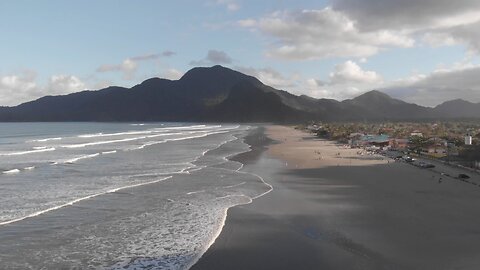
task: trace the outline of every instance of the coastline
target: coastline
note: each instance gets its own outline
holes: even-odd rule
[[[242,166],[236,170],[240,173],[247,173],[252,174],[259,178],[262,182],[271,187],[271,189],[251,199],[252,200],[245,205],[251,204],[254,200],[267,194],[273,190],[273,186],[269,184],[260,176],[251,172],[241,172],[245,165],[253,163],[267,148],[267,146],[274,141],[267,137],[264,132],[265,128],[263,126],[257,127],[248,131],[250,132],[245,136],[244,141],[249,146],[250,150],[248,151],[233,155],[225,158],[231,161],[239,162]],[[195,259],[185,266],[185,269],[192,269],[201,260],[216,241],[219,236],[221,235],[226,223],[230,209],[244,204],[240,204],[225,209],[218,227],[209,244],[205,246]]]
[[[480,221],[477,213],[480,209],[479,190],[459,181],[446,179],[440,184],[437,180],[438,174],[429,170],[423,170],[406,164],[377,159],[358,159],[339,148],[342,157],[332,156],[327,157],[328,147],[340,147],[336,145],[324,145],[314,138],[296,134],[291,139],[279,140],[286,132],[279,132],[278,127],[268,126],[263,135],[257,135],[262,143],[252,147],[252,151],[239,156],[245,166],[242,170],[258,173],[274,186],[273,191],[249,204],[236,206],[228,209],[226,221],[218,237],[207,251],[191,269],[425,269],[478,269],[480,261],[475,251],[480,248],[480,231],[476,228]],[[314,150],[324,153],[323,159],[312,160],[309,151],[314,156],[319,154]],[[278,155],[283,152],[297,157]],[[274,144],[271,138],[280,142]],[[260,139],[268,135],[269,139]]]

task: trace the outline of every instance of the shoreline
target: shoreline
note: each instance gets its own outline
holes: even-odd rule
[[[265,184],[271,188],[269,190],[254,197],[250,198],[250,202],[242,204],[235,205],[225,209],[222,218],[221,222],[219,223],[219,227],[216,231],[209,244],[205,246],[195,259],[184,267],[188,270],[193,268],[202,258],[215,243],[218,238],[222,233],[228,218],[228,213],[231,209],[241,205],[247,205],[252,203],[256,199],[263,196],[268,194],[273,190],[273,186],[268,183],[260,176],[256,174],[247,172],[241,172],[245,165],[253,160],[260,155],[264,151],[268,149],[265,147],[274,142],[267,137],[265,135],[260,141],[255,139],[259,134],[263,135],[264,133],[264,127],[258,127],[258,126],[248,131],[248,134],[244,138],[243,142],[249,146],[249,150],[245,152],[240,153],[225,157],[227,160],[239,162],[242,166],[236,170],[240,173],[246,173],[251,174],[257,177]]]
[[[480,247],[480,234],[476,228],[480,221],[477,214],[480,209],[479,191],[462,182],[450,178],[437,183],[438,173],[421,169],[403,163],[380,160],[359,160],[342,151],[346,158],[326,155],[337,146],[322,143],[288,127],[268,126],[263,135],[280,143],[273,144],[271,140],[267,151],[259,151],[251,157],[244,156],[245,165],[244,170],[257,173],[274,186],[275,190],[245,205],[238,205],[228,209],[225,223],[218,237],[197,263],[190,268],[194,270],[211,269],[420,269],[478,269],[480,261],[475,251]],[[285,128],[296,134],[282,142],[279,138],[286,137]],[[324,159],[314,159],[317,147],[325,155]],[[288,154],[288,160],[272,151],[276,148]]]

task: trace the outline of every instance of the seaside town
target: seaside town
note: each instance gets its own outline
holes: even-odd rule
[[[480,124],[465,122],[445,122],[423,123],[400,122],[380,123],[321,123],[320,122],[307,124],[302,128],[317,135],[318,137],[333,140],[346,145],[349,147],[362,149],[358,154],[377,153],[385,154],[388,153],[398,153],[398,158],[402,157],[407,158],[409,162],[415,157],[421,157],[425,159],[432,159],[450,163],[475,169],[480,169]]]

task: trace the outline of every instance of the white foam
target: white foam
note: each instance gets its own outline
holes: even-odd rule
[[[191,134],[199,132],[200,131],[191,131],[187,132],[182,132],[170,133],[166,133],[151,135],[145,136],[148,138],[152,138],[165,136],[180,135],[184,135]],[[202,132],[201,130],[200,132]]]
[[[184,269],[189,269],[199,261],[200,259],[204,254],[215,242],[221,233],[225,224],[227,217],[228,211],[228,207],[224,209],[224,210],[221,217],[218,228],[214,232],[213,236],[207,244],[207,245],[203,246],[201,250],[197,254],[185,267]],[[252,201],[251,199],[247,197],[249,200],[248,204],[249,203],[253,202]],[[236,196],[241,197],[243,196],[241,195],[233,195]]]
[[[137,137],[114,140],[102,141],[91,142],[79,144],[62,145],[62,147],[67,148],[80,148],[88,146],[106,144],[124,142],[138,140],[163,136],[180,135],[184,135],[198,133],[194,131],[188,131],[190,132],[169,133],[157,134],[146,136]],[[199,135],[176,138],[166,139],[166,141],[177,141],[195,138],[199,138],[204,137],[209,135],[225,133],[232,129],[232,128],[216,131],[198,131],[203,134]],[[149,134],[153,131],[140,131],[138,132],[130,132],[116,133],[97,135],[79,135],[82,136],[90,136],[94,137],[95,136],[99,137],[106,136],[126,135],[139,134]],[[189,128],[196,127],[205,127],[205,124],[200,126],[192,126]],[[149,144],[136,148],[138,149],[142,149]],[[163,128],[162,128],[162,130],[168,130]],[[162,141],[158,143],[164,143]],[[175,129],[173,128],[167,128],[170,129]]]
[[[130,135],[149,134],[160,131],[179,130],[199,129],[214,128],[218,128],[222,126],[213,126],[199,125],[195,125],[193,126],[179,127],[161,128],[157,128],[148,130],[138,131],[132,131],[113,133],[103,133],[85,134],[77,136],[77,137],[82,138],[87,138],[104,137],[115,136]],[[130,124],[135,125],[142,126],[146,124]]]
[[[61,140],[64,138],[60,137],[55,137],[51,138],[47,138],[43,139],[32,140],[29,142],[43,142],[52,141]]]
[[[198,167],[188,171],[187,173],[190,174],[192,172],[199,171],[207,167],[205,166],[200,166]]]
[[[3,171],[3,174],[15,174],[20,172],[20,170],[18,169],[13,169],[11,170]]]
[[[137,174],[130,176],[133,178],[137,177],[156,176],[164,175],[181,174],[189,174],[189,171],[186,170],[192,169],[197,167],[197,166],[189,162],[185,162],[187,163],[181,163],[163,164],[159,164],[159,166],[168,166],[183,165],[187,165],[187,166],[178,171],[170,172],[149,173],[141,174]]]
[[[104,134],[101,132],[99,133],[87,134],[79,135],[76,137],[83,138],[89,138],[96,137]]]
[[[226,133],[228,131],[217,131],[219,132],[215,132],[205,133],[200,135],[184,137],[178,138],[167,139],[164,141],[178,141],[190,139],[199,138],[205,137],[210,135]]]
[[[203,193],[206,191],[204,190],[198,190],[200,191],[196,191],[188,192],[187,195],[190,195],[199,193]]]
[[[237,184],[226,186],[220,187],[226,189],[240,186],[246,184],[246,182],[242,182]]]
[[[107,151],[100,153],[103,155],[116,153],[117,151],[118,150],[113,150],[111,151]]]
[[[148,142],[138,147],[136,147],[132,149],[127,149],[130,150],[139,150],[144,149],[144,148],[149,146],[159,144],[167,142],[163,140],[161,141],[154,141]]]
[[[103,133],[87,134],[77,136],[80,138],[86,138],[105,137],[115,136],[130,135],[149,134],[153,132],[149,130],[144,130],[146,131],[133,131],[114,133]]]
[[[25,167],[24,170],[31,170],[35,169],[35,166],[31,166],[29,167]]]
[[[56,210],[69,206],[71,206],[79,202],[93,198],[103,195],[116,192],[125,189],[132,188],[159,182],[172,178],[172,176],[168,176],[168,177],[163,178],[152,181],[136,184],[126,186],[112,189],[99,193],[90,195],[80,198],[71,201],[60,205],[43,210],[18,218],[6,221],[0,222],[0,226],[9,224],[13,223],[29,218],[37,216]]]
[[[77,144],[63,145],[60,147],[67,148],[82,148],[88,146],[98,145],[115,143],[132,141],[137,140],[144,139],[147,137],[143,136],[141,137],[129,138],[116,140],[100,141],[85,143],[81,144]]]
[[[38,147],[33,147],[34,150],[39,150],[46,149],[49,147],[43,146],[36,146]]]
[[[10,156],[23,155],[35,153],[44,152],[53,151],[57,149],[53,147],[50,148],[45,148],[27,151],[18,152],[4,153],[0,154],[0,156]]]
[[[93,154],[85,155],[70,159],[64,161],[63,163],[67,164],[71,164],[76,162],[80,160],[87,159],[99,156],[101,154],[99,153],[95,153]]]
[[[200,138],[215,134],[220,134],[228,132],[226,131],[221,131],[206,133],[202,130],[202,134],[198,135],[184,137],[165,139],[166,140],[148,142],[138,147],[129,150],[139,150],[143,149],[148,146],[164,143],[172,141],[179,141],[191,139]],[[172,134],[163,134],[159,135],[156,135],[146,136],[146,138],[159,137],[157,136],[174,135]],[[185,133],[177,133],[175,134],[181,135],[196,133],[198,132],[187,132]],[[207,152],[209,151],[208,149]]]
[[[190,129],[194,129],[211,128],[204,125],[194,125],[192,126],[183,126],[175,127],[157,128],[153,129],[156,130],[172,130],[183,129],[185,130]],[[218,126],[216,127],[220,127],[222,126]]]

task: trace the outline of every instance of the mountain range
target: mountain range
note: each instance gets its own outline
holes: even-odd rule
[[[330,99],[318,99],[303,95],[299,96],[265,85],[254,77],[218,65],[211,67],[194,67],[178,80],[152,78],[130,88],[118,87],[114,86],[94,91],[85,91],[59,96],[47,96],[12,107],[0,107],[0,122],[19,121],[180,121],[203,122],[293,122],[311,120],[338,121],[424,120],[442,119],[480,118],[480,103],[473,103],[459,99],[445,102],[433,108],[425,107],[395,99],[382,92],[373,90],[355,98],[342,101]]]

